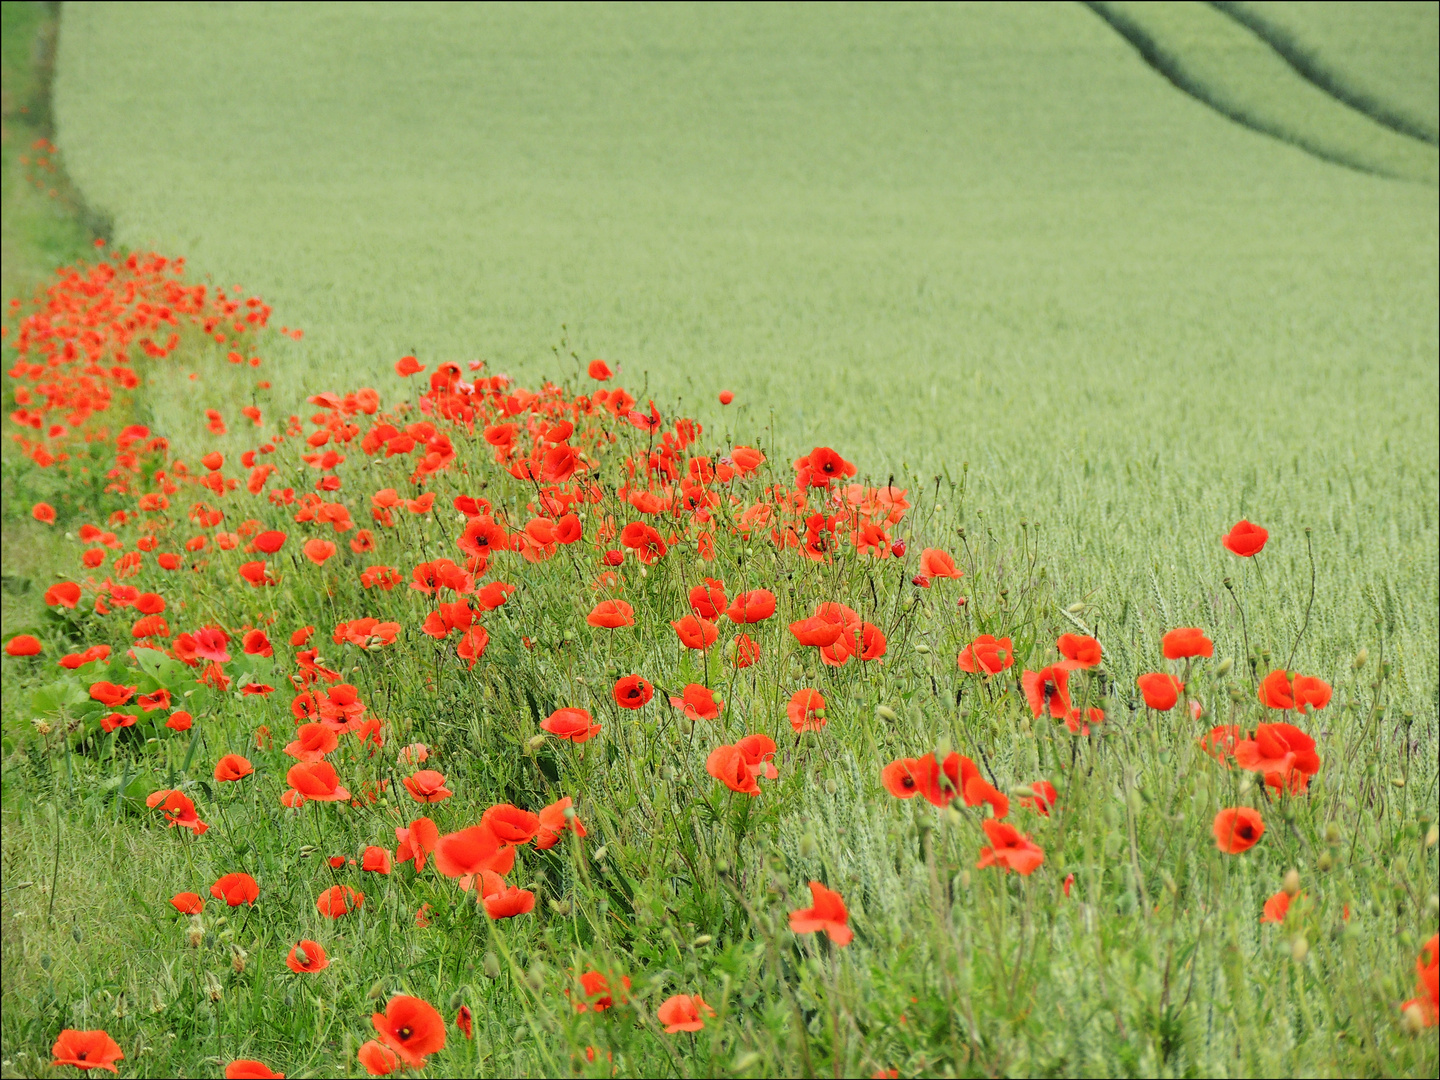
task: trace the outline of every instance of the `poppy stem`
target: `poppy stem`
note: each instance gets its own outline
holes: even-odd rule
[[[1307,631],[1315,598],[1316,584],[1316,571],[1310,531],[1307,526],[1305,533],[1310,569],[1310,584],[1309,597],[1303,622],[1290,651],[1285,666],[1286,672],[1290,670],[1300,643]]]

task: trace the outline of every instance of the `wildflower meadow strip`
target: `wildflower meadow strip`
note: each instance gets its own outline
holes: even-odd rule
[[[195,334],[250,366],[270,308],[185,282],[181,262],[118,254],[70,269],[10,319],[10,435],[28,462],[15,490],[54,493],[29,508],[38,523],[78,522],[76,572],[48,586],[44,624],[6,640],[6,674],[31,690],[24,728],[7,716],[6,749],[40,791],[104,791],[111,818],[169,871],[144,879],[187,977],[154,997],[155,1024],[179,1010],[222,1017],[226,1076],[272,1076],[303,1059],[287,1016],[336,1025],[305,1052],[306,1068],[470,1072],[500,1067],[630,1073],[1023,1071],[1048,1061],[1034,1003],[1071,972],[1105,998],[1111,923],[1160,942],[1163,989],[1078,1024],[1071,1072],[1096,1068],[1134,1040],[1153,1067],[1250,1070],[1223,1046],[1254,1037],[1252,996],[1365,1034],[1352,1062],[1395,1061],[1437,1017],[1436,938],[1413,950],[1415,996],[1385,995],[1411,973],[1365,968],[1354,938],[1434,923],[1435,798],[1346,767],[1377,751],[1373,723],[1348,723],[1330,738],[1334,674],[1294,669],[1311,612],[1289,642],[1250,642],[1246,611],[1268,604],[1261,571],[1232,584],[1212,626],[1171,626],[1158,641],[1126,644],[1149,664],[1120,678],[1102,632],[1053,598],[1032,533],[1012,544],[964,524],[964,482],[909,489],[871,479],[831,446],[781,458],[772,447],[709,441],[701,423],[636,399],[600,359],[572,382],[525,389],[483,365],[399,359],[387,388],[317,389],[293,415],[227,401],[206,412],[216,448],[189,462],[140,420],[146,374]],[[1355,842],[1388,812],[1414,851],[1377,908],[1357,875],[1383,873]],[[53,1064],[114,1069],[132,1043],[68,1025],[54,1037]],[[1243,520],[1215,523],[1215,554],[1238,571],[1264,561],[1268,531]],[[1344,676],[1383,711],[1387,662],[1359,655]],[[1233,949],[1260,939],[1282,959],[1247,970]],[[243,420],[255,441],[238,453],[218,441]],[[279,1000],[287,1008],[254,1031],[242,1015]],[[1133,1008],[1156,1009],[1162,1020],[1136,1031]],[[267,1061],[241,1056],[254,1037]]]

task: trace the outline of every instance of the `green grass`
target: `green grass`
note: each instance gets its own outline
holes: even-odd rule
[[[1241,10],[1185,1],[1154,3],[1098,3],[1090,5],[1136,45],[1167,78],[1235,121],[1300,147],[1322,159],[1383,176],[1436,185],[1440,162],[1434,146],[1377,121],[1372,114],[1351,106],[1304,75],[1272,45],[1249,27],[1260,27]],[[1407,27],[1397,24],[1391,27],[1396,38]]]
[[[1435,59],[1440,48],[1440,12],[1433,3],[1409,1],[1306,3],[1272,0],[1262,3],[1247,2],[1218,4],[1258,29],[1308,69],[1318,81],[1368,113],[1395,127],[1435,144],[1440,128],[1440,76]]]
[[[789,731],[775,699],[811,682],[834,702],[824,741],[792,746],[742,845],[702,766],[713,732],[626,726],[610,713],[594,754],[522,755],[539,702],[603,700],[609,659],[561,644],[586,607],[565,564],[506,571],[525,591],[475,676],[414,643],[423,597],[371,594],[300,568],[273,600],[282,627],[375,613],[406,625],[407,645],[375,656],[344,654],[368,700],[384,699],[394,745],[427,740],[460,795],[439,812],[451,829],[501,797],[533,807],[570,793],[632,895],[622,903],[586,858],[525,856],[544,875],[537,916],[496,931],[430,876],[368,881],[365,916],[321,927],[312,904],[324,854],[382,842],[409,807],[289,819],[277,804],[286,757],[248,750],[258,710],[287,731],[286,706],[215,701],[193,763],[182,739],[83,755],[37,739],[21,693],[44,679],[6,660],[4,1074],[37,1073],[60,1026],[106,1027],[125,1045],[127,1074],[192,1074],[244,1053],[305,1075],[350,1072],[374,998],[399,988],[476,1009],[477,1042],[453,1041],[434,1073],[555,1074],[587,1044],[612,1046],[626,1074],[802,1073],[797,1001],[817,1071],[992,1074],[1434,1074],[1435,1044],[1396,1023],[1420,941],[1434,931],[1437,584],[1437,218],[1433,188],[1340,168],[1231,122],[1163,81],[1102,21],[1078,5],[868,9],[69,6],[65,8],[57,91],[60,145],[87,202],[112,217],[119,242],[187,255],[196,271],[258,291],[307,336],[267,356],[279,400],[370,383],[392,397],[394,358],[486,359],[532,383],[597,354],[625,365],[624,384],[699,414],[718,442],[762,440],[778,473],[816,440],[836,446],[880,482],[893,471],[916,497],[936,472],[969,482],[916,511],[917,530],[950,546],[962,521],[977,552],[963,617],[940,588],[924,594],[882,669],[834,674],[773,642],[772,665],[729,687],[728,730]],[[1158,633],[1191,622],[1211,628],[1235,672],[1198,674],[1192,686],[1214,708],[1256,719],[1243,653],[1249,640],[1335,683],[1337,700],[1315,729],[1326,766],[1311,797],[1274,808],[1197,752],[1190,724],[1128,715],[1116,690],[1117,737],[1080,745],[958,679],[953,655],[974,625],[1020,626],[1023,662],[1037,665],[1071,606],[1103,638],[1118,687],[1155,663]],[[1050,774],[1065,788],[1066,825],[1035,823],[1048,865],[1025,883],[973,869],[978,828],[879,795],[878,765],[941,743],[988,754],[1003,786]],[[201,781],[224,750],[248,752],[262,769],[243,797],[197,794],[212,834],[186,845],[117,793],[168,772]],[[773,967],[759,925],[799,905],[813,876],[843,889],[861,936],[842,954],[781,935]],[[192,950],[164,898],[241,865],[261,878],[266,900],[253,920],[204,918],[209,938]],[[858,566],[829,573],[725,544],[717,567],[732,584],[796,579],[794,603],[865,593]],[[635,975],[643,1008],[602,1020],[569,1015],[565,971],[600,959]],[[149,414],[188,459],[207,447],[185,358],[155,372]],[[727,1022],[688,1042],[650,1034],[642,1020],[667,993],[697,990],[729,1004]],[[1207,838],[1216,805],[1265,805],[1272,831],[1249,857],[1223,859]],[[664,628],[694,567],[677,558],[626,585],[644,626]],[[264,615],[252,593],[166,583],[183,623]],[[687,678],[672,642],[635,634],[612,660],[671,685]],[[1220,550],[1217,535],[1242,514],[1272,527],[1262,576]],[[1256,925],[1260,906],[1294,865],[1314,905],[1283,930]],[[309,984],[283,974],[278,961],[301,932],[319,936],[340,962]],[[431,522],[385,552],[395,564],[449,550],[453,527]],[[41,235],[46,203],[15,203],[6,187],[6,239]],[[467,463],[516,507],[525,497],[469,449]],[[404,475],[391,464],[346,481],[354,498]],[[1318,556],[1318,599],[1301,634],[1310,582],[1303,528]],[[203,402],[232,401],[235,387],[204,372]],[[749,919],[722,883],[731,869],[761,920]],[[437,904],[434,933],[406,921],[421,899]],[[1251,620],[1242,629],[1221,579],[1234,576]],[[908,590],[893,573],[875,585],[885,609]],[[114,619],[85,623],[85,639],[126,637]],[[74,567],[28,551],[35,578]],[[346,780],[375,775],[376,764],[343,756]],[[230,941],[250,952],[246,973],[229,969]],[[15,25],[5,4],[7,96]],[[721,386],[740,395],[728,414],[712,403]]]

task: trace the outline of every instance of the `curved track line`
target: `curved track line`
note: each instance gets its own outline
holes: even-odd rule
[[[1245,127],[1293,146],[1321,160],[1369,175],[1411,182],[1422,182],[1316,142],[1290,131],[1223,98],[1202,81],[1191,76],[1180,57],[1166,50],[1145,28],[1122,12],[1113,10],[1098,0],[1082,0],[1082,3],[1131,44],[1148,64],[1174,86],[1227,118]]]
[[[1286,29],[1270,21],[1249,6],[1223,0],[1210,0],[1212,6],[1248,30],[1270,47],[1300,76],[1340,102],[1366,115],[1376,122],[1400,134],[1434,145],[1440,145],[1440,138],[1422,122],[1360,88],[1351,85],[1345,75],[1325,62]]]

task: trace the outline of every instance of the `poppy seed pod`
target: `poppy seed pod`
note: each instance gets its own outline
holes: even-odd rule
[[[486,978],[493,980],[498,979],[501,973],[500,963],[496,955],[492,952],[486,952],[482,961],[482,971]]]

